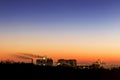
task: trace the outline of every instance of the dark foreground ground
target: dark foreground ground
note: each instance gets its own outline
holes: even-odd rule
[[[115,68],[111,70],[103,69],[104,68],[99,69],[97,68],[85,69],[81,69],[69,67],[59,67],[61,66],[57,67],[43,66],[38,66],[31,64],[19,64],[16,63],[12,64],[0,64],[0,79],[3,80],[7,79],[8,80],[13,80],[11,79],[20,80],[18,79],[23,80],[25,79],[30,80],[37,80],[35,79],[40,80],[120,80],[120,68],[116,68],[115,70]]]

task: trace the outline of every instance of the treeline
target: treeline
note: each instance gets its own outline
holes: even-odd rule
[[[46,79],[53,80],[120,80],[120,70],[119,66],[118,68],[109,69],[99,68],[94,67],[96,68],[86,69],[80,69],[76,67],[58,66],[40,66],[27,63],[2,63],[1,61],[0,65],[0,69],[1,75],[0,77],[12,79],[23,79],[25,78],[30,79],[34,79],[43,80],[41,79],[48,80]]]

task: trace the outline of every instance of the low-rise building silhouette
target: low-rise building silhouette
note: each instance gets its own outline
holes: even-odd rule
[[[77,61],[74,59],[64,60],[66,59],[59,59],[57,63],[58,66],[65,66],[76,67],[77,65]]]
[[[47,66],[53,66],[53,60],[50,58],[44,57],[42,58],[36,59],[36,65]]]

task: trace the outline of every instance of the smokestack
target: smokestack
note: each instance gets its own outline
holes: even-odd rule
[[[34,64],[33,58],[32,60],[31,58],[31,63]]]

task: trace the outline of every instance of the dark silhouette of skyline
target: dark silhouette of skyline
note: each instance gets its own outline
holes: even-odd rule
[[[17,78],[23,79],[27,78],[28,79],[40,79],[40,80],[42,79],[47,80],[45,79],[56,80],[60,79],[63,80],[120,80],[120,67],[116,68],[112,68],[111,70],[109,69],[102,68],[102,67],[100,68],[96,66],[91,66],[91,68],[87,69],[89,68],[83,68],[85,69],[81,68],[83,69],[77,67],[61,66],[44,66],[36,65],[29,63],[4,63],[6,62],[2,63],[1,61],[0,66],[0,72],[2,73],[1,76],[2,79],[2,76],[4,79],[8,76],[10,76],[9,79],[19,79]],[[4,77],[3,76],[6,76]]]

